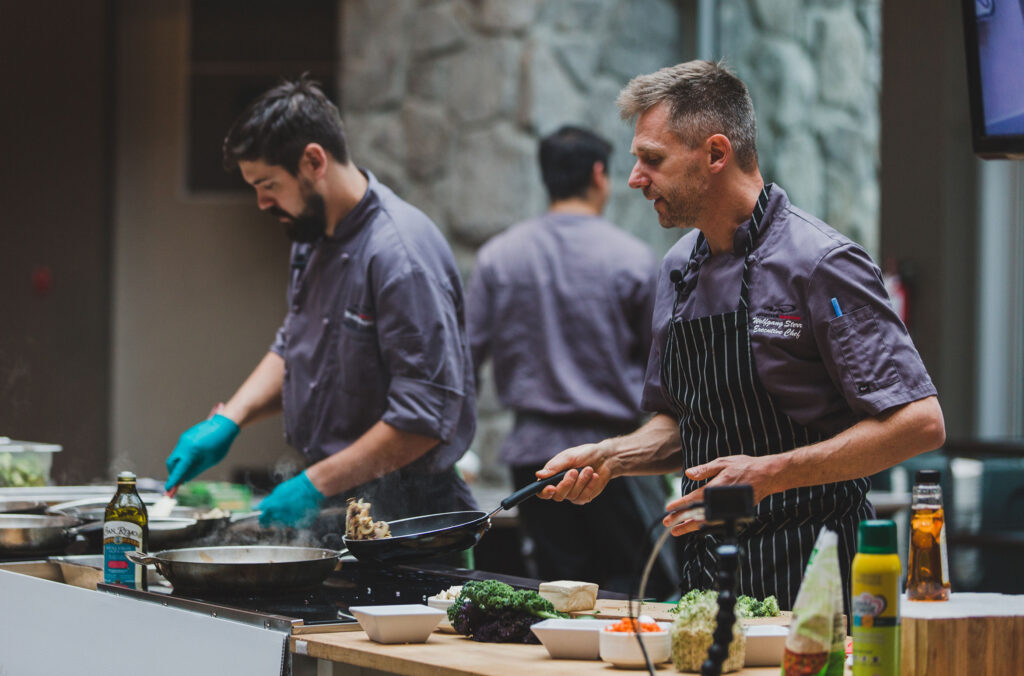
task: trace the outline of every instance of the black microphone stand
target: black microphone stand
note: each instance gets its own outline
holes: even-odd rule
[[[647,533],[648,542],[664,518],[674,515],[678,518],[703,518],[705,522],[700,532],[723,533],[724,541],[716,550],[719,560],[718,582],[719,592],[718,601],[719,607],[713,639],[707,658],[702,665],[702,674],[718,676],[728,653],[728,647],[732,640],[732,629],[735,622],[736,584],[740,550],[736,542],[739,527],[752,519],[754,513],[753,492],[751,485],[742,485],[706,487],[703,502],[689,505],[685,510],[665,513],[650,523]],[[651,548],[650,553],[640,575],[638,588],[627,604],[628,616],[634,623],[641,610],[646,586],[654,561],[671,532],[670,528],[666,528]],[[641,632],[637,631],[636,636],[649,673],[654,674],[655,670],[641,638]],[[634,611],[634,599],[638,607]]]
[[[721,532],[724,541],[716,549],[719,566],[717,574],[718,598],[718,610],[713,640],[701,669],[702,676],[719,676],[722,672],[722,666],[729,653],[729,646],[733,638],[733,627],[735,623],[736,588],[740,549],[737,543],[738,530],[741,525],[752,519],[754,510],[752,486],[746,485],[707,487],[704,493],[706,530]]]

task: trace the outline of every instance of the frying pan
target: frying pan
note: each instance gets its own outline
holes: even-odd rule
[[[46,503],[38,500],[10,499],[0,499],[0,513],[23,514],[42,514],[46,508]]]
[[[126,556],[135,563],[155,566],[158,572],[168,579],[178,592],[230,593],[276,593],[313,587],[321,583],[335,567],[344,551],[307,547],[285,546],[220,546],[169,550],[150,555],[127,551]],[[566,471],[549,478],[533,483],[508,496],[493,512],[471,511],[451,512],[397,520],[388,523],[394,537],[375,540],[345,540],[349,552],[359,560],[387,564],[409,561],[462,550],[474,546],[491,525],[490,518],[498,511],[516,506],[548,485],[558,484]]]
[[[230,521],[230,516],[207,518],[203,516],[208,510],[190,507],[173,507],[170,517],[149,517],[149,548],[158,550],[169,548],[177,544],[185,543],[207,535]],[[59,505],[50,508],[49,512],[53,514],[64,514],[88,522],[78,530],[86,539],[93,550],[102,544],[102,528],[106,503],[95,505],[90,503]]]
[[[126,557],[138,564],[154,565],[159,573],[170,581],[176,592],[203,592],[228,595],[234,593],[265,593],[274,594],[314,587],[320,584],[336,566],[340,553],[330,549],[284,546],[220,546],[169,550],[150,555],[126,551]]]
[[[512,508],[538,493],[547,486],[558,484],[569,470],[565,470],[551,477],[529,484],[506,498],[490,513],[479,511],[457,511],[414,517],[388,522],[392,537],[366,540],[342,538],[349,552],[359,560],[382,564],[392,564],[461,551],[474,546],[491,526],[491,517],[499,511]]]
[[[46,515],[0,514],[0,553],[11,554],[21,554],[62,551],[77,535],[77,529],[82,523],[79,519],[64,515]]]

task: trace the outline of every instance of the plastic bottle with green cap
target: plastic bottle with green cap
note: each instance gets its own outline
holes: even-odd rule
[[[892,520],[869,520],[860,522],[858,530],[858,551],[852,563],[853,661],[853,676],[898,676],[900,672],[900,584],[901,566],[897,550],[896,526]]]

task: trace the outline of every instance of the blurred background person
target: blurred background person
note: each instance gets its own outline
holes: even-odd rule
[[[500,448],[499,459],[510,466],[515,489],[536,481],[535,472],[561,449],[631,431],[641,416],[639,404],[648,352],[657,268],[657,258],[647,246],[601,216],[610,194],[608,167],[611,144],[586,129],[566,126],[541,140],[539,152],[540,168],[551,206],[546,213],[508,228],[481,247],[467,293],[467,329],[476,372],[490,356],[500,403],[516,412],[514,427]],[[645,531],[663,510],[667,485],[661,477],[624,477],[612,483],[599,498],[584,506],[529,499],[518,506],[523,532],[532,542],[537,577],[547,580],[569,579],[596,582],[602,588],[628,592],[645,554]],[[666,551],[649,584],[652,593],[664,596],[674,589],[672,553]]]

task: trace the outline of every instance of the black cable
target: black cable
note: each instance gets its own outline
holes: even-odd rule
[[[725,497],[727,490],[730,497],[741,499],[727,507],[737,512],[716,515],[712,523],[705,522],[698,532],[717,531],[723,534],[723,543],[716,548],[719,564],[717,576],[718,596],[718,610],[712,644],[701,668],[701,676],[720,676],[722,665],[727,657],[729,646],[733,638],[733,627],[736,621],[735,608],[737,599],[735,591],[739,558],[739,547],[736,543],[738,525],[747,519],[747,514],[752,512],[752,492],[749,486],[743,486],[745,492],[737,493],[734,487],[716,489]],[[637,616],[641,610],[649,574],[660,551],[671,532],[671,527],[667,527],[655,543],[650,545],[654,530],[670,515],[700,510],[711,511],[706,502],[689,505],[686,510],[665,512],[652,522],[646,531],[645,542],[652,549],[638,578],[638,587],[627,605],[628,616],[633,627],[649,674],[656,673],[642,639]],[[725,511],[722,503],[716,492],[717,511]],[[634,613],[633,604],[634,597],[638,605],[638,611]]]
[[[638,611],[642,609],[642,605],[647,584],[652,567],[666,540],[671,533],[671,528],[666,528],[657,541],[652,544],[651,541],[655,528],[662,526],[663,520],[669,516],[679,512],[667,511],[652,521],[646,532],[644,543],[651,549],[643,567],[633,579],[638,582],[638,586],[627,604],[627,611],[630,621],[634,628],[649,674],[655,674],[655,670],[642,639],[637,614],[633,610],[633,599],[637,599]],[[703,508],[703,502],[688,506],[685,511],[695,510]]]

